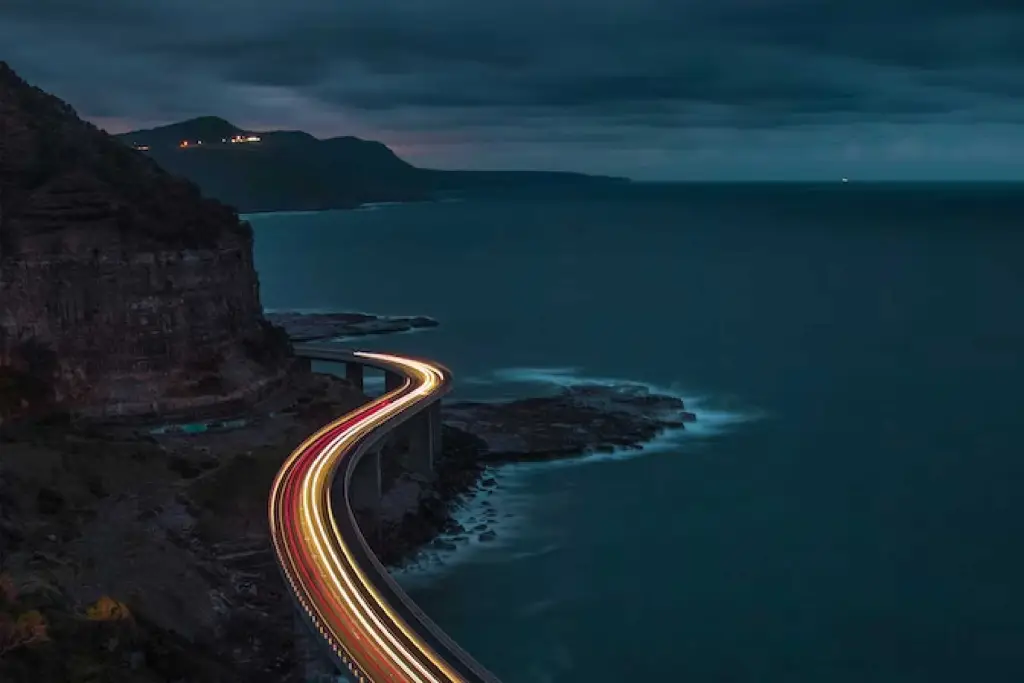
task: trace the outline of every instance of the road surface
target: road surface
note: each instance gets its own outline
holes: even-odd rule
[[[375,557],[357,526],[350,501],[350,485],[356,464],[390,430],[439,399],[449,388],[449,372],[435,363],[394,355],[305,347],[297,347],[301,355],[321,360],[363,363],[405,377],[403,385],[335,420],[307,439],[286,459],[273,484],[269,501],[271,537],[280,566],[300,610],[336,661],[353,674],[358,681],[415,683],[498,683],[497,679],[468,655],[415,606]],[[333,500],[332,491],[342,491],[341,500]],[[338,477],[343,485],[333,486]]]

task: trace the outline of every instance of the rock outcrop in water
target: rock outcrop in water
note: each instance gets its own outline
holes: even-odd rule
[[[685,410],[684,402],[677,397],[655,394],[642,385],[613,385],[583,384],[564,388],[554,396],[527,398],[504,402],[463,402],[444,405],[445,423],[478,437],[487,445],[483,460],[490,464],[550,460],[618,449],[638,449],[667,430],[682,428],[685,423],[695,421],[697,416]]]
[[[22,81],[6,64],[0,62],[0,417],[57,411],[83,416],[105,417],[174,411],[188,412],[249,398],[277,384],[291,360],[287,336],[262,318],[257,279],[253,266],[251,230],[231,208],[201,196],[194,184],[165,173],[148,156],[130,149],[78,117],[66,103]]]

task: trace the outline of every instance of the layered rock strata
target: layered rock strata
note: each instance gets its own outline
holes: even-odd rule
[[[149,157],[130,149],[79,118],[68,105],[21,80],[6,64],[0,62],[0,417],[55,412],[93,418],[195,411],[253,398],[277,383],[291,364],[288,337],[262,317],[257,277],[252,264],[252,232],[232,208],[202,197],[195,185],[165,173]]]

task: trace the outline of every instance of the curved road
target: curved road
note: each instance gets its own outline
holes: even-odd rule
[[[405,377],[403,385],[326,425],[297,448],[285,462],[272,485],[269,506],[271,536],[279,564],[302,614],[325,642],[337,662],[350,670],[359,681],[418,683],[498,683],[497,679],[462,650],[413,603],[374,556],[356,523],[349,495],[354,466],[393,428],[436,401],[449,390],[449,375],[445,368],[429,361],[384,354],[309,347],[301,347],[301,355],[320,360],[363,363]],[[333,500],[332,492],[339,492],[341,500]]]

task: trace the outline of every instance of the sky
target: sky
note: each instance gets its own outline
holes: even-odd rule
[[[434,168],[553,169],[624,175],[640,180],[985,179],[1024,180],[1024,0],[287,0],[1,0],[0,56],[26,79],[70,102],[82,116],[113,133],[214,114],[250,130],[302,129],[321,137],[352,135],[383,141],[411,163]]]

